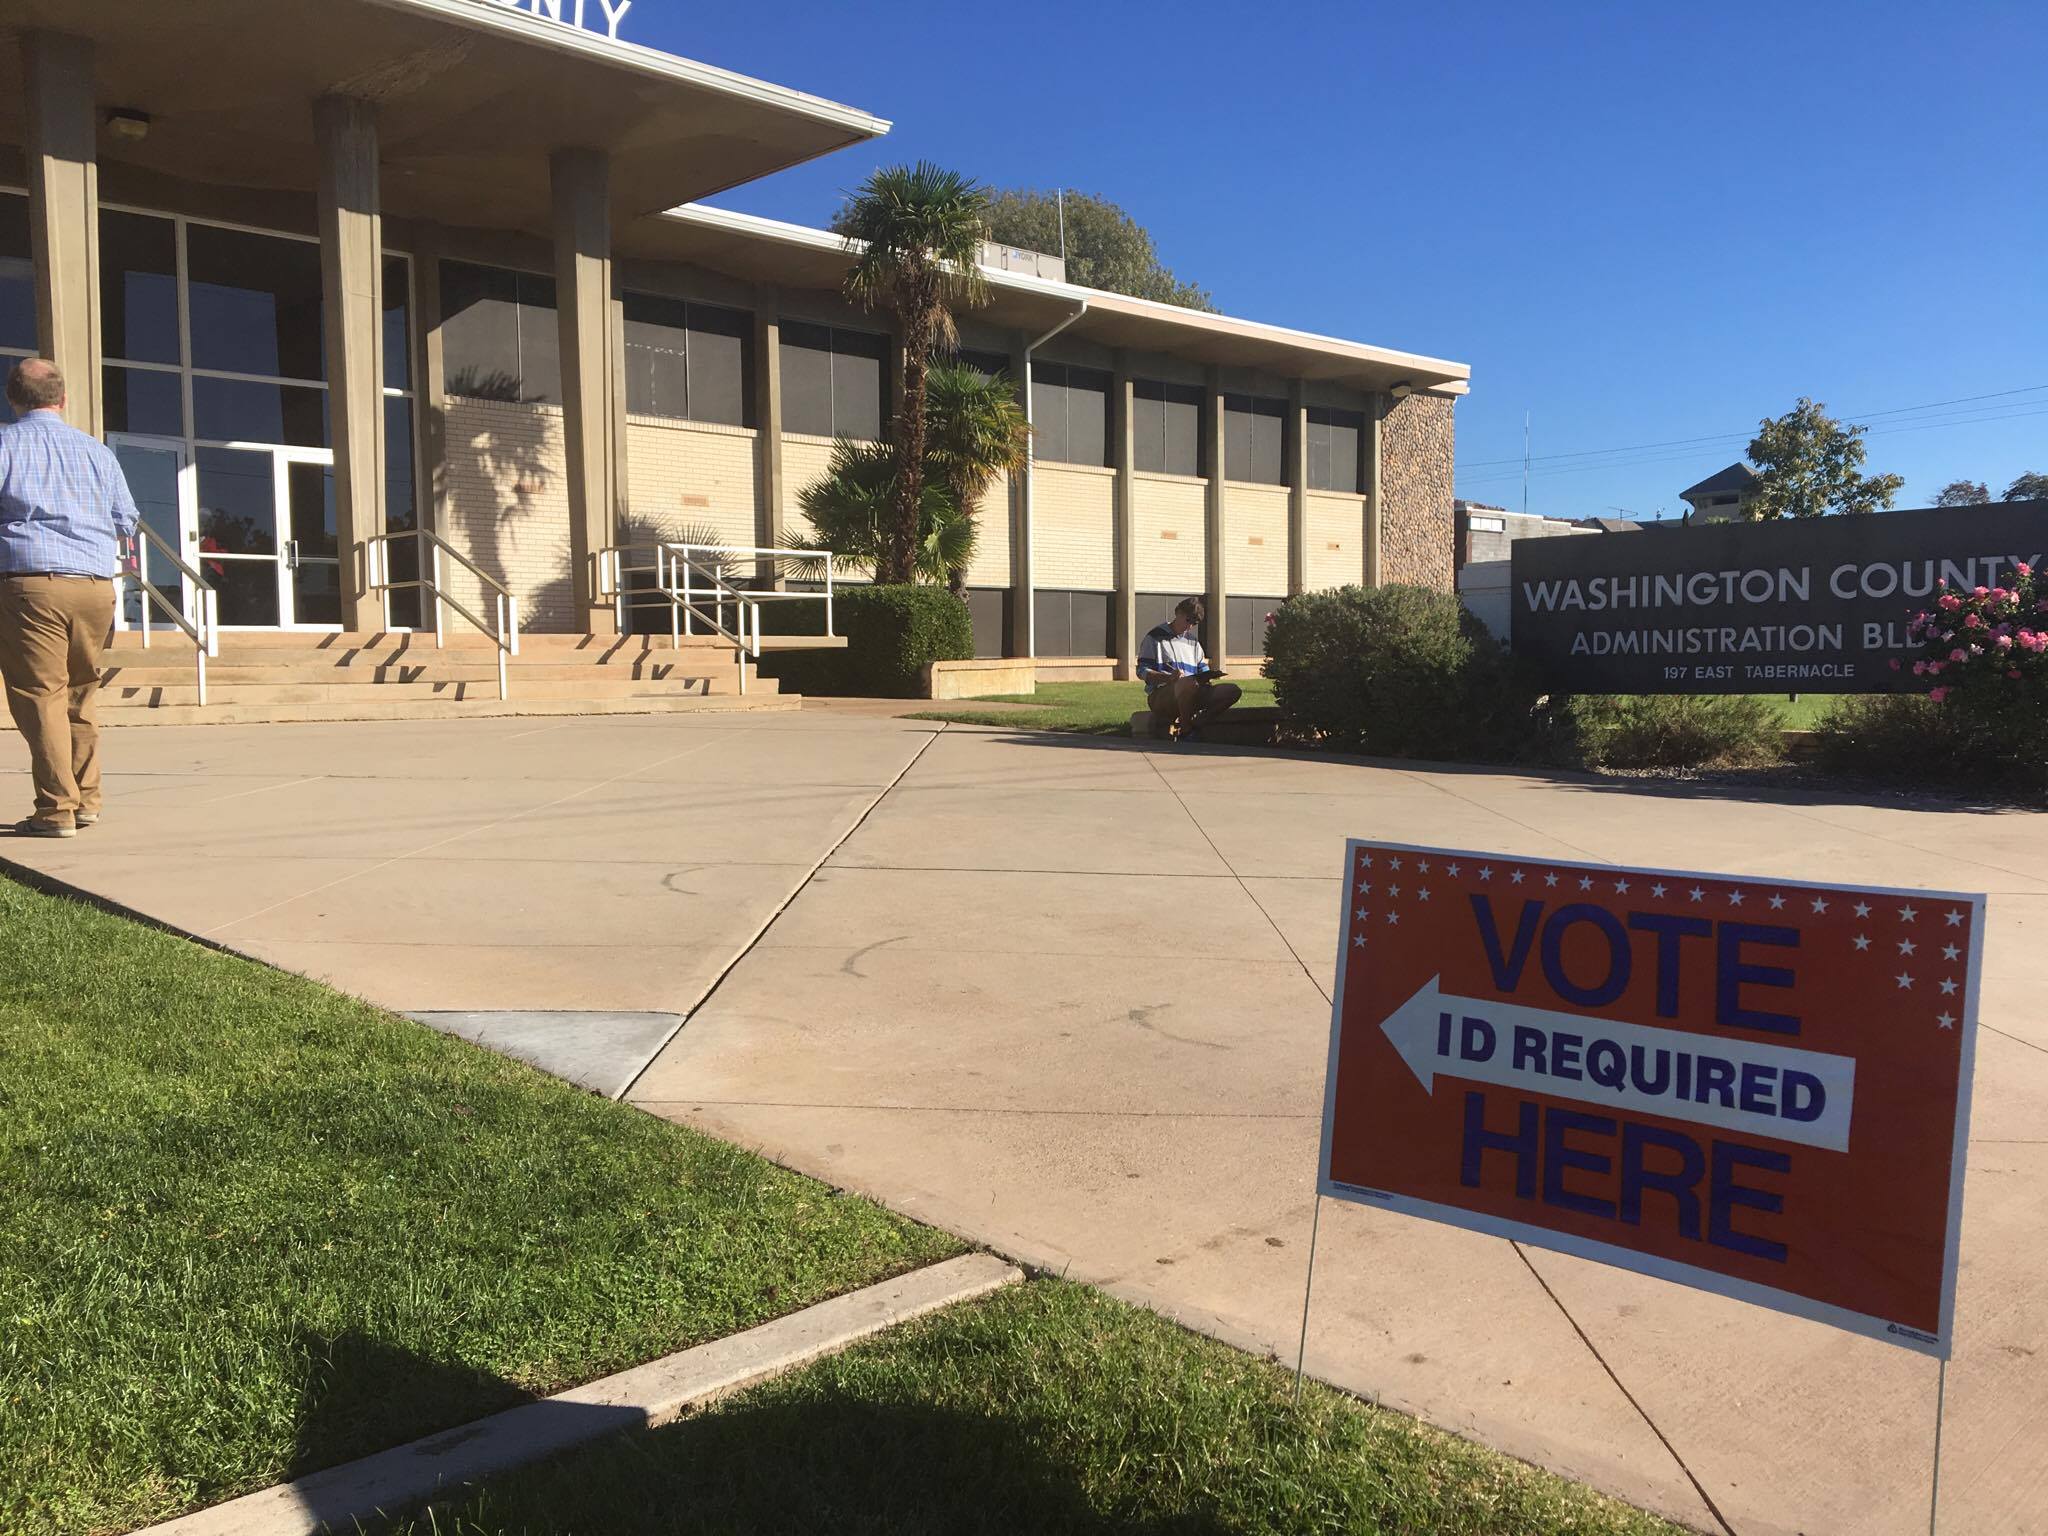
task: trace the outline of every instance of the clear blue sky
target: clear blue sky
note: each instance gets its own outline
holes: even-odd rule
[[[1190,3],[868,4],[705,5],[699,0],[636,0],[624,37],[863,107],[896,123],[889,137],[723,196],[725,206],[819,224],[874,165],[927,157],[1001,186],[1063,184],[1113,198],[1153,231],[1168,266],[1209,288],[1227,313],[1468,361],[1474,390],[1458,409],[1459,494],[1519,507],[1524,410],[1534,417],[1530,510],[1564,516],[1683,509],[1676,492],[1739,456],[1756,421],[1807,394],[1872,423],[1869,467],[1906,476],[1901,506],[1923,505],[1950,478],[1984,479],[1996,495],[2022,469],[2048,470],[2048,12],[2040,0],[1985,3],[1572,4]],[[1548,457],[1711,436],[1714,441],[1626,454]],[[1996,399],[1925,413],[1900,409],[2007,391]]]

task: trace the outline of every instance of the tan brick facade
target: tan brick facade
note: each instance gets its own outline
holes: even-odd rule
[[[686,531],[712,533],[720,542],[748,546],[756,544],[758,449],[756,432],[745,428],[631,417],[628,425],[626,526],[619,531],[622,542],[658,534],[671,539]]]
[[[1233,594],[1264,597],[1286,596],[1288,589],[1288,528],[1289,494],[1285,487],[1232,483],[1225,486],[1224,525],[1225,590]],[[1244,637],[1233,637],[1233,645]]]
[[[508,586],[519,600],[521,628],[536,633],[575,628],[575,604],[570,563],[569,504],[562,410],[557,406],[451,398],[446,403],[446,498],[439,532],[487,573]],[[444,572],[448,592],[486,621],[494,617],[481,584],[459,568]]]
[[[1135,588],[1141,592],[1199,593],[1206,588],[1205,551],[1206,483],[1201,479],[1140,474],[1135,477]]]
[[[1409,583],[1451,592],[1455,582],[1455,519],[1453,507],[1454,402],[1450,397],[1416,394],[1395,403],[1382,426],[1382,578],[1387,583]]]
[[[1310,492],[1307,498],[1306,521],[1306,586],[1310,592],[1365,582],[1366,503],[1364,497],[1325,492]]]
[[[1113,534],[1115,477],[1111,470],[1042,461],[1035,466],[1033,547],[1034,585],[1042,589],[1112,589],[1115,583]]]

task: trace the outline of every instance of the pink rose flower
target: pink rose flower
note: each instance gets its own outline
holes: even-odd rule
[[[1964,619],[1964,628],[1975,629],[1983,627],[1983,620],[1977,613],[1971,613]]]
[[[1913,664],[1913,672],[1915,676],[1924,675],[1928,664],[1923,660],[1916,660]]]
[[[1951,662],[1962,662],[1967,660],[1967,655],[1964,649],[1959,647],[1952,650],[1948,658]]]
[[[1890,670],[1897,672],[1901,670],[1902,662],[1897,658],[1892,658],[1889,662],[1889,666]]]
[[[1989,589],[1984,586],[1980,585],[1972,588],[1972,595],[1977,598],[1983,598],[1989,595]]]
[[[1938,600],[1938,607],[1946,611],[1953,611],[1961,606],[1961,600],[1954,593],[1945,593]]]
[[[1950,690],[1946,687],[1938,686],[1931,690],[1929,696],[1932,701],[1938,704],[1944,702]]]
[[[2021,680],[2022,674],[2017,668],[2008,670],[2007,675],[2009,679],[2016,680]]]
[[[1998,649],[2010,649],[2013,643],[2012,638],[2008,635],[2001,635],[1996,637],[1994,644]]]
[[[2033,574],[2031,566],[2025,562],[2017,562],[2014,567],[2014,576],[2021,580],[2025,580]]]

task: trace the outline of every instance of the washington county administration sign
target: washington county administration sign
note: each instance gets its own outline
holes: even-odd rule
[[[479,3],[515,10],[528,11],[535,15],[564,25],[601,32],[611,41],[618,41],[620,24],[633,7],[634,0],[478,0]]]
[[[2039,566],[2048,553],[2048,501],[1767,523],[1705,523],[1591,537],[1516,540],[1512,548],[1512,646],[1554,691],[1607,693],[1884,692],[1913,686],[1910,668],[1894,671],[1889,662],[1917,654],[1906,627],[1943,589],[1998,585],[2019,561]]]

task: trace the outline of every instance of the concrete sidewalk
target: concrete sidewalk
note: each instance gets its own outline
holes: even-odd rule
[[[2048,1024],[2038,1005],[2048,978],[2048,816],[1875,806],[1811,793],[1745,796],[1572,778],[1425,770],[926,725],[839,708],[780,717],[182,729],[110,735],[110,821],[74,842],[0,844],[0,854],[402,1010],[649,1010],[691,1016],[632,1089],[632,1099],[1031,1261],[1102,1285],[1253,1349],[1293,1357],[1305,1275],[1343,837],[1382,836],[1515,853],[1986,891],[1993,895],[1941,1506],[1945,1532],[2048,1532]],[[1315,1373],[1707,1528],[1884,1536],[1923,1530],[1935,1370],[1925,1359],[1712,1297],[1491,1239],[1333,1203],[1324,1212],[1308,1360]],[[7,742],[0,773],[27,802],[18,743]]]

